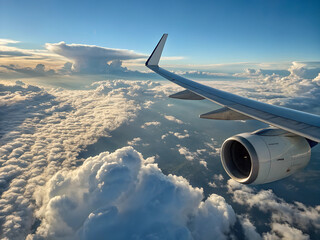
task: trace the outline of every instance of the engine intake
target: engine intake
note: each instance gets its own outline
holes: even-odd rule
[[[306,139],[302,137],[294,135],[277,135],[279,132],[275,129],[267,129],[271,131],[263,130],[252,133],[244,133],[228,138],[223,144],[221,150],[221,158],[222,164],[225,170],[230,177],[238,182],[246,184],[259,184],[271,182],[284,178],[292,174],[305,167],[308,163],[310,159],[311,151],[310,145]]]

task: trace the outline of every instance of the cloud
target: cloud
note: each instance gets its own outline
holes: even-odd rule
[[[20,42],[15,40],[9,39],[0,39],[0,45],[5,45],[18,43]]]
[[[197,158],[198,158],[198,154],[197,152],[193,152],[189,151],[190,150],[186,147],[182,147],[184,146],[177,145],[178,147],[178,152],[182,155],[184,155],[187,160],[192,161]]]
[[[262,240],[262,238],[256,230],[256,227],[253,225],[248,217],[249,216],[243,215],[241,216],[237,216],[239,217],[239,221],[244,231],[244,233],[245,239],[250,240]]]
[[[216,78],[223,79],[229,79],[233,78],[233,75],[228,73],[213,72],[194,70],[190,70],[188,71],[174,71],[174,73],[180,75],[191,78],[205,78],[212,79]]]
[[[150,126],[157,126],[161,125],[161,123],[157,121],[152,121],[154,122],[147,122],[142,125],[141,128],[146,128]],[[149,107],[148,105],[147,108]]]
[[[106,235],[113,239],[144,239],[148,238],[157,239],[210,239],[213,235],[217,239],[226,239],[231,227],[236,221],[235,214],[231,206],[227,204],[223,198],[217,195],[213,194],[203,201],[203,191],[198,188],[193,188],[186,179],[172,175],[165,176],[156,164],[152,163],[149,159],[145,159],[131,147],[125,147],[112,153],[103,152],[98,156],[89,158],[78,168],[72,171],[59,171],[43,188],[41,192],[45,192],[45,196],[37,215],[42,221],[33,238],[76,239],[104,239]]]
[[[168,115],[164,115],[165,119],[167,119],[167,120],[175,122],[179,124],[183,124],[183,122],[182,121],[178,119],[173,116]]]
[[[189,135],[187,130],[184,130],[184,133],[181,133],[177,132],[172,134],[179,139],[182,139],[187,138],[191,135]]]
[[[252,69],[247,69],[246,72],[240,74],[243,80],[231,81],[203,81],[204,84],[207,85],[242,96],[271,104],[288,107],[299,110],[315,113],[319,112],[320,91],[318,77],[320,70],[320,63],[316,62],[307,62],[301,63],[293,62],[291,66],[288,69],[289,75],[283,75],[272,73],[271,75],[263,72],[262,70]]]
[[[184,130],[183,133],[176,132],[170,131],[167,133],[161,136],[161,139],[164,139],[170,135],[172,135],[179,139],[182,139],[190,137],[190,136],[187,130]]]
[[[247,206],[251,208],[255,207],[264,213],[269,212],[272,220],[270,224],[272,232],[266,235],[266,239],[269,234],[275,234],[279,235],[285,239],[291,239],[289,236],[296,234],[304,238],[308,237],[300,230],[306,231],[313,229],[320,229],[320,206],[310,207],[306,206],[300,202],[288,203],[282,199],[277,197],[271,190],[261,190],[257,192],[252,188],[238,183],[230,179],[227,183],[228,190],[232,197],[233,201],[241,205]],[[286,229],[288,233],[284,234],[280,229]],[[245,228],[251,226],[245,225]]]
[[[0,67],[7,68],[5,69],[13,71],[27,75],[36,77],[39,76],[43,76],[54,75],[55,73],[56,72],[52,69],[46,70],[44,64],[37,64],[35,68],[27,67],[20,67],[15,65],[11,65],[5,66],[7,65],[1,65]]]
[[[214,174],[213,177],[214,181],[208,183],[209,186],[215,188],[219,187],[217,186],[222,186],[222,182],[224,179],[223,175],[221,174]]]
[[[97,46],[80,44],[67,44],[64,42],[59,42],[61,43],[46,44],[46,48],[50,51],[71,60],[72,62],[72,71],[79,73],[94,74],[113,73],[128,72],[132,72],[126,68],[122,66],[122,61],[127,60],[138,59],[148,57],[145,55],[136,53],[133,51],[121,49],[114,49],[101,47]]]
[[[11,57],[9,56],[13,57],[28,56],[32,56],[31,54],[22,52],[20,51],[14,50],[16,51],[8,51],[0,50],[0,57]]]
[[[300,230],[293,227],[285,223],[285,224],[274,223],[270,226],[272,227],[272,231],[269,233],[264,234],[263,239],[268,240],[272,240],[277,239],[275,240],[281,239],[286,240],[288,239],[293,240],[307,240],[311,238],[306,234],[305,234]]]
[[[142,139],[140,137],[136,137],[135,139],[134,137],[132,141],[128,141],[128,145],[132,146],[136,145],[140,142],[141,142]]]
[[[206,169],[207,167],[207,162],[200,156],[206,151],[198,150],[194,152],[190,151],[187,147],[182,146],[179,144],[176,146],[178,147],[178,151],[181,155],[185,156],[186,159],[190,161],[198,160],[199,162],[199,164],[203,165]]]
[[[32,56],[32,54],[31,53],[27,53],[26,51],[18,49],[18,48],[8,46],[8,45],[13,44],[19,43],[19,41],[17,41],[9,39],[0,39],[0,58],[5,57],[15,57],[28,56]]]

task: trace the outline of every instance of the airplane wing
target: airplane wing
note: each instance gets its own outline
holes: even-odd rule
[[[268,104],[246,98],[207,86],[185,78],[168,71],[158,66],[159,61],[168,35],[164,33],[158,44],[145,64],[148,68],[165,78],[186,89],[185,91],[172,95],[172,97],[184,99],[195,99],[199,100],[204,98],[223,106],[223,108],[200,116],[204,118],[221,119],[255,119],[300,136],[315,142],[320,142],[320,116],[278,106]]]

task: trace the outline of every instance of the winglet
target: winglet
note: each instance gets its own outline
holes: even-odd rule
[[[159,61],[165,44],[168,34],[163,34],[163,35],[156,47],[145,64],[147,66],[158,66]]]

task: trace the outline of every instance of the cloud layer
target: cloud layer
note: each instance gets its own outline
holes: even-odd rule
[[[13,86],[0,85],[1,111],[0,146],[0,186],[1,196],[0,205],[1,235],[10,239],[24,238],[26,233],[30,231],[34,222],[33,212],[36,207],[34,203],[34,194],[37,187],[44,185],[59,169],[74,169],[81,161],[77,159],[78,153],[86,146],[95,142],[100,136],[107,136],[109,132],[134,118],[137,111],[144,107],[145,99],[140,93],[149,91],[158,84],[149,82],[117,81],[95,83],[92,90],[79,91],[75,90],[53,89],[48,91],[34,86],[20,84]]]
[[[307,239],[310,228],[319,229],[319,207],[312,207],[299,203],[290,204],[278,198],[269,190],[257,191],[251,188],[228,181],[229,194],[235,203],[249,209],[255,209],[265,216],[270,213],[270,222],[267,218],[264,223],[269,226],[269,230],[263,232],[255,227],[255,219],[248,215],[238,215],[222,196],[213,194],[203,201],[203,190],[192,187],[186,179],[173,175],[165,176],[153,161],[157,156],[146,159],[131,147],[126,147],[111,153],[104,152],[97,156],[88,158],[84,161],[77,158],[80,151],[125,123],[131,123],[139,111],[164,102],[162,98],[179,89],[170,83],[161,85],[150,81],[129,81],[118,80],[96,82],[87,90],[44,89],[19,82],[13,86],[1,86],[0,104],[1,122],[0,135],[1,148],[0,187],[1,192],[0,211],[1,235],[10,239],[23,239],[29,234],[28,239],[50,238],[75,239],[98,238],[99,234],[109,235],[120,238],[131,236],[156,238],[207,239],[214,235],[222,239],[233,237],[235,225],[241,226],[244,234],[248,239],[257,237],[266,238],[282,238],[296,236]],[[199,146],[186,145],[195,133],[187,123],[182,122],[174,111],[157,114],[159,122],[150,119],[137,123],[138,130],[145,132],[161,129],[155,139],[166,141],[176,140],[181,144],[172,149],[176,157],[190,160],[196,170],[201,163],[200,169],[205,175],[213,161],[207,161],[208,148],[216,156],[219,152],[217,148],[219,144],[212,139],[210,143],[205,143]],[[237,93],[247,93],[251,86],[257,91],[246,94],[254,94],[257,99],[269,101],[266,88],[261,90],[252,85],[247,85],[237,88],[238,81],[229,87],[236,89]],[[220,192],[227,180],[220,174],[216,173],[205,183],[215,191]],[[151,141],[142,134],[131,137],[125,144],[143,148]],[[210,83],[227,88],[225,82]],[[126,227],[127,231],[121,231],[122,227]],[[164,159],[171,162],[175,159]],[[284,99],[291,99],[284,95]],[[171,131],[175,125],[175,132]]]

